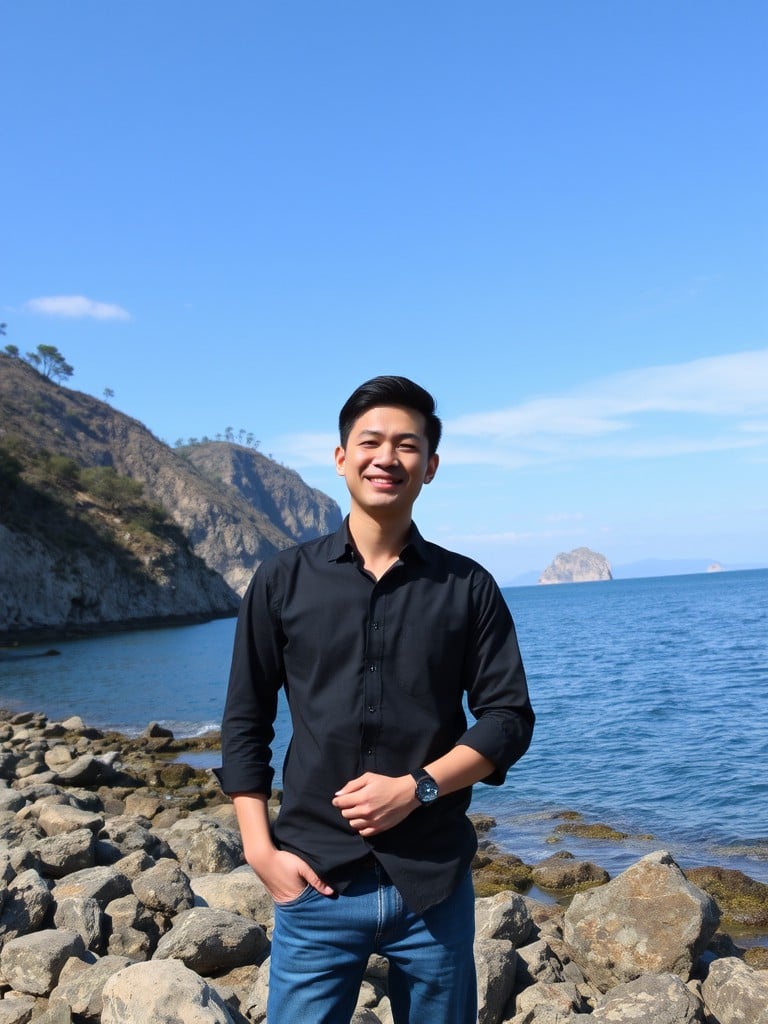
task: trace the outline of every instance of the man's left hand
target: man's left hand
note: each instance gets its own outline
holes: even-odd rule
[[[391,777],[368,772],[349,782],[336,793],[332,802],[354,830],[364,837],[375,835],[396,826],[420,805],[415,795],[415,784],[412,775]]]

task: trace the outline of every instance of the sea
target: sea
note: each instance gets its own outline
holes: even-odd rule
[[[532,746],[501,787],[476,786],[472,809],[496,820],[489,837],[501,848],[531,864],[562,851],[597,862],[613,876],[650,851],[668,849],[682,867],[713,864],[740,870],[759,881],[768,882],[768,569],[560,585],[513,587],[502,591],[515,620],[537,720]],[[78,714],[87,724],[137,734],[152,720],[168,726],[180,738],[220,727],[235,623],[234,618],[199,625],[112,634],[0,651],[0,707],[41,711],[54,720]],[[563,836],[555,828],[576,813],[584,823],[602,824],[627,835],[621,841]],[[291,732],[286,707],[280,706],[274,749],[278,770]],[[219,763],[216,752],[184,756],[207,768]],[[53,646],[59,656],[41,656]]]

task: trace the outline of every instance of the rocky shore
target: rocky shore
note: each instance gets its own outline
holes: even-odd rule
[[[0,715],[0,1024],[91,1024],[260,1024],[265,1018],[272,911],[270,898],[244,860],[232,809],[208,770],[196,770],[183,761],[185,753],[217,744],[217,737],[180,741],[154,723],[137,739],[94,730],[76,718],[56,723],[37,713]],[[768,1024],[768,948],[739,946],[739,935],[750,928],[768,934],[768,887],[736,872],[704,867],[684,873],[667,852],[649,853],[613,880],[597,865],[561,853],[532,866],[498,850],[486,837],[494,822],[477,817],[480,848],[474,867],[476,890],[476,950],[481,1024],[565,1024],[585,1015],[597,1022],[652,1024]],[[353,1024],[392,1024],[386,989],[387,962],[371,958]],[[545,903],[526,895],[533,886],[557,900]],[[271,810],[280,811],[277,793]]]

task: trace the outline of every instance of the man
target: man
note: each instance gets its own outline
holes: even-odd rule
[[[221,787],[233,797],[247,860],[274,898],[275,919],[270,966],[268,1024],[349,1024],[369,955],[376,952],[389,959],[388,988],[395,1024],[475,1024],[477,1009],[473,953],[474,903],[470,871],[477,840],[466,814],[474,782],[499,784],[530,743],[534,720],[511,616],[492,578],[476,562],[424,541],[412,521],[412,508],[421,490],[436,475],[441,428],[432,396],[403,377],[378,377],[358,387],[341,410],[335,464],[350,494],[350,514],[336,533],[282,552],[260,565],[242,602],[222,729]],[[284,765],[282,809],[272,830],[266,813],[273,775],[270,760],[278,689],[285,686],[294,731]],[[462,703],[465,696],[476,722],[468,729]]]

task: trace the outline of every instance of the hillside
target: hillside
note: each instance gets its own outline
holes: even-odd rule
[[[0,465],[15,465],[19,471],[6,476],[0,508],[0,564],[3,574],[0,632],[15,620],[31,627],[36,617],[29,607],[19,610],[29,581],[13,576],[23,565],[30,544],[36,545],[36,566],[54,592],[68,589],[53,585],[54,565],[67,576],[82,576],[87,598],[80,594],[80,604],[90,606],[94,622],[105,614],[123,619],[232,613],[256,566],[270,553],[337,527],[342,518],[337,505],[326,496],[306,486],[297,474],[246,448],[223,441],[176,452],[158,439],[139,422],[94,397],[54,384],[23,361],[0,354]],[[122,528],[124,510],[102,505],[82,487],[81,471],[95,467],[111,467],[118,478],[129,478],[141,486],[133,493],[131,515],[155,527],[154,553],[136,552],[136,534]],[[188,566],[187,575],[197,573],[198,584],[165,582],[167,600],[147,601],[136,598],[147,589],[148,564],[153,560]],[[85,581],[95,569],[73,569],[85,549],[98,560],[109,552],[110,572],[101,577],[110,581],[98,609]],[[68,524],[69,554],[56,542],[56,521]],[[105,605],[107,591],[122,594],[118,608]],[[115,557],[120,564],[120,587],[112,577]],[[148,615],[136,615],[139,604]],[[70,481],[65,479],[69,459]],[[52,524],[47,533],[40,524]],[[142,543],[149,544],[145,530]]]

